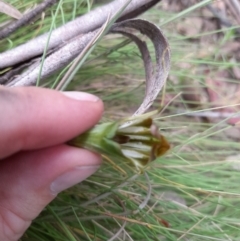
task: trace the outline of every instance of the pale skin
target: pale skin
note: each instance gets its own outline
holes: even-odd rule
[[[71,94],[69,92],[65,94],[52,90],[33,87],[17,88],[10,88],[0,87],[0,240],[9,241],[17,241],[24,233],[30,225],[32,220],[36,218],[46,205],[54,199],[58,193],[82,181],[95,172],[99,167],[101,163],[101,158],[98,154],[82,149],[69,146],[65,143],[72,138],[94,126],[100,120],[103,110],[103,103],[95,97],[84,93],[75,92]]]

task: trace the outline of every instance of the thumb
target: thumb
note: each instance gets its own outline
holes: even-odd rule
[[[18,153],[1,161],[0,176],[0,235],[0,240],[9,241],[15,241],[20,238],[31,223],[32,220],[37,217],[44,207],[55,198],[58,193],[82,181],[95,172],[101,163],[101,156],[83,149],[72,147],[65,145],[60,145],[53,147],[47,148],[40,150],[31,151]]]

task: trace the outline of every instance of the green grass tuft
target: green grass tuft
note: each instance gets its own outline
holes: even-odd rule
[[[21,240],[26,241],[36,240],[41,241],[110,240],[120,230],[115,240],[160,240],[164,241],[189,240],[193,241],[208,240],[224,241],[229,240],[239,240],[240,234],[240,209],[239,205],[240,191],[239,185],[240,175],[239,157],[229,161],[229,156],[238,156],[240,145],[238,141],[229,135],[229,131],[234,128],[227,123],[228,118],[223,118],[214,122],[201,122],[197,118],[178,112],[181,110],[187,113],[201,113],[205,111],[212,112],[214,108],[205,98],[204,89],[209,88],[217,93],[217,86],[209,86],[206,82],[206,78],[216,78],[217,73],[222,70],[231,72],[233,67],[239,67],[238,63],[231,62],[226,54],[222,52],[222,47],[235,38],[234,27],[229,28],[219,31],[210,31],[192,36],[184,36],[177,33],[175,25],[210,1],[201,1],[198,5],[177,14],[161,11],[161,4],[144,14],[145,18],[160,24],[165,34],[169,39],[172,53],[172,64],[170,76],[165,89],[160,95],[153,108],[165,107],[163,113],[156,118],[156,122],[170,142],[172,147],[168,154],[151,164],[147,169],[148,178],[143,175],[137,175],[122,162],[117,167],[106,161],[97,173],[87,180],[60,194],[41,214],[33,223]],[[105,102],[106,111],[103,120],[116,120],[122,117],[130,116],[141,102],[144,94],[144,77],[143,65],[138,48],[120,35],[108,35],[97,46],[77,73],[68,88],[89,92],[100,96]],[[88,11],[92,5],[90,1],[64,0],[54,20],[57,4],[47,11],[44,18],[38,20],[33,24],[21,29],[5,40],[1,41],[0,52],[10,49],[42,33],[49,31],[51,25],[55,28]],[[36,3],[42,1],[8,1],[23,12],[30,8]],[[192,92],[192,87],[201,94],[202,102],[183,99],[182,93]],[[220,40],[206,46],[199,40],[205,37],[211,37],[218,32]],[[45,81],[44,86],[51,88],[57,79],[61,79],[64,74],[59,72]],[[239,81],[233,76],[223,80],[229,84],[235,84]],[[1,23],[8,21],[9,17],[0,15]],[[226,100],[220,107],[234,105]],[[150,201],[145,202],[151,189]],[[233,106],[234,112],[238,113],[237,106]],[[190,109],[189,104],[193,104],[196,108]]]

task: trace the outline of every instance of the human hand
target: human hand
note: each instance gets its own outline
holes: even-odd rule
[[[0,87],[0,241],[15,241],[19,239],[30,225],[32,220],[37,217],[44,207],[55,198],[58,193],[82,181],[95,172],[101,163],[101,158],[99,155],[86,150],[69,146],[64,143],[79,134],[84,132],[98,122],[103,111],[103,106],[102,102],[91,95],[85,93],[75,92],[59,92],[47,89],[33,87],[15,88],[8,88]]]

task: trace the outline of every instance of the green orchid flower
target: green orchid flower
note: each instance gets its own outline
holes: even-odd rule
[[[97,125],[88,131],[70,141],[69,144],[75,146],[85,148],[89,150],[97,152],[101,154],[105,157],[111,160],[127,161],[135,166],[137,171],[142,171],[147,164],[159,157],[163,155],[169,150],[170,146],[168,142],[163,135],[160,134],[157,126],[153,123],[152,116],[156,111],[138,116],[128,118],[120,121],[104,123]]]

